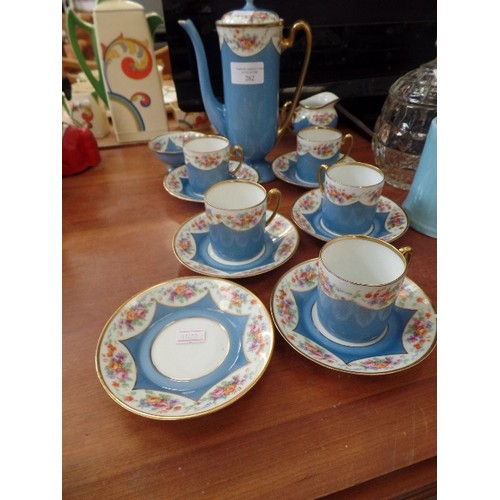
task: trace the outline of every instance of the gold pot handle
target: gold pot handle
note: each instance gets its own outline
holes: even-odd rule
[[[306,39],[306,49],[299,79],[292,101],[290,105],[287,104],[288,112],[282,124],[278,129],[277,139],[279,139],[284,132],[288,127],[290,123],[301,95],[302,89],[307,71],[309,63],[312,45],[312,34],[310,25],[305,20],[298,20],[293,24],[288,37],[281,40],[280,45],[283,51],[293,46],[297,31],[302,30],[304,31]]]

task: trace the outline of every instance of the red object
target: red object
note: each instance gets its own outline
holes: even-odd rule
[[[68,125],[63,132],[62,141],[62,175],[67,176],[82,172],[93,166],[96,166],[101,160],[97,142],[92,132],[87,128]]]

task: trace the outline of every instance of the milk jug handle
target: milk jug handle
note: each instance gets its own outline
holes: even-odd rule
[[[67,12],[67,19],[66,23],[67,27],[67,34],[74,53],[83,71],[99,96],[107,107],[108,105],[107,95],[101,75],[102,75],[98,54],[98,48],[96,42],[94,27],[93,25],[84,21],[70,8]],[[99,78],[97,80],[89,67],[81,49],[79,45],[75,27],[81,28],[89,33],[96,62]]]
[[[278,130],[277,137],[278,140],[288,127],[291,121],[301,95],[302,89],[309,63],[312,44],[312,34],[310,26],[305,20],[298,20],[293,25],[290,31],[288,38],[282,39],[280,44],[283,50],[292,47],[295,41],[296,32],[303,29],[306,39],[306,49],[299,79],[292,101],[290,105],[287,104],[288,112]]]

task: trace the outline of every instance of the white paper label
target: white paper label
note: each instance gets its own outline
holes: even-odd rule
[[[205,329],[190,329],[188,330],[178,330],[176,333],[176,343],[179,344],[202,343],[205,342]]]
[[[231,62],[231,82],[234,84],[249,85],[260,84],[264,83],[264,62]]]

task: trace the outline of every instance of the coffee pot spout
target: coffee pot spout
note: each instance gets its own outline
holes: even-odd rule
[[[225,112],[224,113],[225,106],[217,100],[213,92],[212,85],[210,79],[206,55],[204,47],[200,36],[196,28],[191,20],[178,20],[179,25],[185,30],[189,37],[194,48],[199,76],[199,80],[203,103],[207,114],[211,123],[220,135],[227,135],[226,127],[224,118]]]

